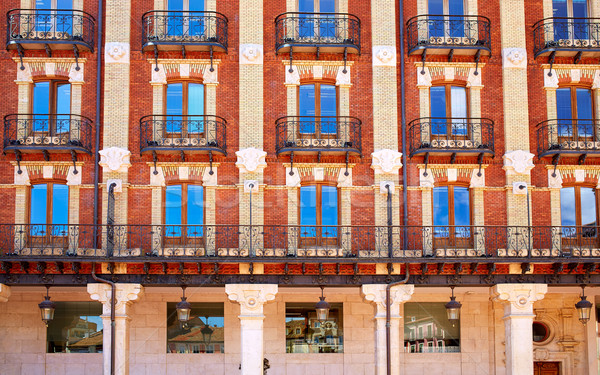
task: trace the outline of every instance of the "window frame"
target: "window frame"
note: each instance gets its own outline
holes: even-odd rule
[[[574,18],[573,13],[574,15],[573,6],[573,0],[566,0],[567,12],[567,17],[570,18]],[[590,1],[586,0],[586,10],[588,17],[586,18],[589,18],[591,13],[591,6]],[[552,11],[554,8],[554,1],[552,1],[551,8],[552,6]]]
[[[188,137],[189,134],[193,134],[204,138],[206,131],[206,120],[207,90],[203,80],[185,79],[170,80],[163,86],[163,113],[165,117],[165,125],[163,128],[163,137],[167,138],[179,135],[179,137],[184,138]],[[182,83],[182,104],[181,127],[181,132],[168,132],[166,125],[169,116],[175,117],[176,115],[167,115],[167,94],[168,86],[172,84],[178,84]],[[192,115],[188,114],[189,108],[188,104],[189,100],[189,84],[199,84],[203,86],[203,105],[204,113],[200,115]],[[204,118],[204,125],[203,132],[199,132],[197,133],[188,131],[187,116],[200,117]]]
[[[560,189],[569,188],[574,188],[575,210],[575,232],[576,230],[575,236],[565,236],[565,229],[570,227],[563,227],[562,222],[562,209],[561,212],[561,228],[563,228],[561,232],[562,244],[566,246],[596,246],[600,237],[596,231],[594,236],[585,235],[581,217],[582,216],[581,205],[581,188],[590,188],[593,190],[594,194],[596,210],[596,225],[598,226],[600,215],[600,193],[596,187],[596,185],[591,183],[579,183],[575,184],[566,184]]]
[[[189,2],[192,1],[197,1],[195,0],[184,0],[182,1],[183,5],[183,9],[181,11],[185,12],[189,12]],[[164,3],[165,10],[169,11],[169,0],[166,0]],[[204,4],[203,8],[205,12],[207,4],[205,0],[202,0]]]
[[[189,245],[195,247],[204,246],[206,229],[206,191],[205,187],[200,181],[180,180],[173,180],[175,181],[170,181],[162,188],[162,216],[163,238],[165,245]],[[180,236],[167,235],[167,226],[177,226],[173,224],[166,224],[166,203],[167,187],[181,184],[182,189],[181,204],[181,208],[182,214],[180,227],[182,228]],[[188,227],[187,206],[188,186],[191,185],[202,187],[202,219],[203,225],[193,225],[191,226],[203,227],[202,235],[190,237],[187,232]]]
[[[44,78],[34,79],[30,85],[30,89],[28,95],[28,111],[32,121],[29,125],[28,134],[39,135],[49,134],[47,135],[52,136],[59,134],[57,130],[58,115],[68,115],[71,119],[73,103],[73,86],[69,80],[65,78],[52,78],[42,77]],[[49,82],[48,105],[48,114],[39,114],[34,112],[35,103],[34,102],[35,98],[34,93],[36,84],[45,82]],[[68,114],[57,113],[57,92],[59,85],[70,85],[69,96],[69,106],[70,110]],[[48,131],[34,131],[34,128],[36,116],[48,116]]]
[[[313,6],[314,12],[312,13],[322,13],[320,10],[320,0],[313,0]],[[333,13],[339,13],[339,0],[336,0],[334,1],[335,5],[335,9]],[[299,12],[300,10],[300,0],[297,0],[296,3],[296,8]],[[329,12],[322,12],[326,14]]]
[[[338,229],[335,237],[324,237],[320,227],[322,226],[322,186],[331,186],[336,188],[337,198],[337,214],[338,222],[337,227],[340,226],[341,217],[340,190],[337,185],[337,183],[325,181],[310,181],[312,182],[302,183],[297,193],[299,206],[298,213],[298,221],[299,231],[298,235],[299,241],[301,247],[314,246],[336,246],[339,244],[340,232]],[[316,186],[316,222],[315,226],[316,228],[314,237],[305,237],[301,236],[303,226],[304,227],[313,227],[310,225],[303,225],[301,219],[301,207],[302,203],[301,198],[301,187],[306,187],[309,186]]]
[[[449,15],[450,4],[450,0],[443,0],[443,15]],[[468,8],[468,0],[463,0],[463,13],[467,13],[465,12]],[[428,15],[429,13],[429,6],[430,0],[427,2]],[[466,16],[468,14],[463,14],[463,16]]]
[[[591,136],[592,140],[596,138],[597,131],[594,122],[597,116],[596,105],[597,107],[596,99],[596,95],[594,95],[594,91],[589,85],[573,84],[559,86],[555,93],[556,106],[557,110],[556,116],[558,120],[577,120],[576,124],[571,123],[572,131],[572,136],[570,137],[561,136],[560,128],[558,129],[559,139],[561,140],[579,139],[579,126],[578,122],[581,120],[588,120],[592,121],[591,125],[593,133]],[[578,115],[579,111],[577,100],[577,90],[580,89],[590,91],[591,101],[591,105],[592,119],[580,119]],[[569,89],[570,93],[571,119],[562,119],[558,117],[558,89]],[[586,139],[590,137],[580,137]]]
[[[469,139],[471,132],[471,114],[470,91],[465,82],[452,82],[440,81],[436,82],[434,81],[429,89],[429,116],[431,120],[432,127],[433,127],[433,123],[431,99],[431,89],[435,87],[444,87],[445,89],[446,134],[434,134],[433,129],[431,129],[431,137],[434,139],[444,139],[448,138],[453,139]],[[449,120],[455,119],[451,116],[452,112],[452,87],[460,87],[465,89],[466,103],[466,118],[463,119],[466,121],[466,135],[453,134],[452,129],[454,122]]]
[[[340,91],[334,80],[318,80],[314,79],[312,80],[304,80],[297,86],[296,93],[296,112],[300,121],[303,118],[310,118],[310,116],[300,116],[300,87],[303,86],[314,85],[315,103],[314,101],[315,113],[315,133],[300,132],[300,126],[298,126],[297,133],[298,138],[303,139],[310,139],[314,138],[319,139],[335,139],[339,137],[340,99]],[[317,119],[322,118],[321,113],[321,85],[332,86],[335,88],[336,98],[336,116],[326,116],[328,117],[335,118],[336,126],[336,132],[334,133],[321,131],[321,124]]]
[[[435,185],[431,192],[432,234],[434,247],[439,247],[446,248],[451,247],[462,248],[466,248],[471,246],[473,242],[473,189],[471,189],[468,183],[454,182],[443,182],[435,184]],[[455,216],[454,193],[454,187],[466,188],[469,196],[469,224],[460,226],[459,228],[469,228],[469,237],[461,237],[457,236],[454,230],[451,229],[455,227]],[[440,237],[435,235],[435,227],[447,227],[443,225],[437,226],[433,224],[435,212],[434,197],[434,189],[441,187],[448,187],[448,237]]]
[[[27,231],[28,244],[32,247],[47,246],[67,248],[69,244],[69,236],[67,228],[67,234],[63,236],[54,235],[53,226],[63,227],[62,226],[69,228],[70,207],[71,190],[67,185],[66,181],[57,179],[38,179],[32,180],[27,190],[26,207],[26,220],[30,230]],[[32,191],[34,185],[43,185],[46,185],[46,224],[31,223]],[[54,185],[62,185],[67,186],[67,223],[60,223],[56,224],[52,222],[53,204],[53,197]],[[31,235],[34,226],[44,227],[45,234],[43,236]]]

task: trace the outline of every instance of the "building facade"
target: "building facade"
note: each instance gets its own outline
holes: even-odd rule
[[[0,167],[0,374],[378,374],[556,374],[569,375],[600,374],[597,306],[599,282],[600,90],[600,2],[596,0],[225,0],[3,0],[6,48],[0,52],[0,115],[5,117]],[[38,305],[47,296],[55,302],[53,319],[43,324]],[[192,305],[188,320],[178,319],[177,304],[184,295]],[[460,318],[450,319],[447,305],[451,295],[461,303]],[[314,308],[320,297],[329,303],[329,315],[323,319]],[[582,301],[583,289],[591,305],[589,321],[581,319]]]

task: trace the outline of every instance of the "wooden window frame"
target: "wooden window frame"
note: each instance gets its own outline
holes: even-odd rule
[[[39,180],[32,180],[27,192],[26,205],[27,222],[29,227],[26,231],[27,235],[27,242],[29,247],[42,247],[46,246],[51,247],[59,247],[68,248],[68,234],[65,236],[56,236],[52,235],[53,231],[48,229],[55,225],[69,226],[69,223],[54,224],[52,221],[53,201],[53,191],[54,185],[64,185],[68,187],[65,180],[51,179],[41,179]],[[45,234],[42,236],[35,236],[31,235],[31,225],[37,225],[37,223],[31,223],[32,191],[34,185],[46,185],[46,224],[39,224],[39,226],[45,226]],[[69,187],[67,201],[70,203],[71,190]],[[69,218],[69,205],[67,205],[67,218]]]
[[[46,115],[44,114],[38,114],[34,113],[34,104],[35,96],[34,98],[35,85],[39,83],[47,82],[49,83],[48,108],[48,135],[53,137],[56,133],[56,116],[60,113],[57,113],[57,89],[59,85],[69,85],[70,89],[69,106],[71,110],[69,114],[64,114],[70,116],[72,115],[73,97],[73,86],[68,79],[51,79],[43,78],[41,79],[34,79],[30,86],[28,97],[29,102],[28,109],[29,114],[33,116],[38,115]],[[33,132],[33,121],[29,124],[28,134],[41,135],[45,135],[47,132]]]
[[[470,139],[469,135],[471,134],[471,115],[470,90],[465,83],[449,82],[441,81],[443,82],[432,82],[432,85],[429,90],[429,115],[431,119],[431,88],[436,87],[445,87],[446,115],[446,120],[452,120],[451,113],[452,115],[452,108],[451,104],[452,96],[451,92],[453,87],[460,87],[465,89],[466,99],[466,110],[467,116],[465,119],[467,123],[466,135],[454,135],[452,132],[452,121],[447,121],[446,126],[446,134],[434,134],[431,130],[431,135],[432,139]]]
[[[584,85],[572,84],[574,85],[568,85],[560,86],[559,89],[570,89],[571,111],[571,119],[576,120],[580,120],[578,116],[577,89],[582,89],[586,90],[590,92],[591,100],[591,106],[592,118],[590,119],[592,122],[591,126],[593,130],[592,139],[596,139],[596,135],[597,133],[594,121],[595,121],[597,113],[596,110],[596,99],[594,94],[594,90],[590,86]],[[573,132],[572,139],[579,139],[578,128],[577,124],[572,124]],[[560,137],[559,140],[562,143],[563,140],[570,140],[569,137]],[[556,104],[558,108],[558,99],[556,96]],[[560,120],[557,113],[557,120]],[[580,119],[583,120],[588,120],[588,119]],[[555,95],[559,92],[557,91]]]
[[[205,242],[206,226],[206,190],[203,184],[197,181],[183,180],[175,180],[170,182],[163,188],[162,201],[162,211],[163,241],[164,245],[169,246],[195,247],[204,246]],[[166,199],[167,187],[181,184],[182,197],[181,195],[181,209],[182,213],[181,222],[181,236],[177,237],[173,236],[167,236],[166,231],[167,226],[166,221]],[[196,226],[202,226],[203,228],[202,236],[188,237],[187,232],[188,223],[187,210],[187,204],[188,186],[191,185],[202,187],[203,198],[202,205],[202,225],[193,225]]]
[[[448,237],[437,237],[435,234],[435,226],[431,225],[433,229],[432,233],[434,248],[470,248],[473,244],[473,189],[471,189],[467,183],[440,183],[435,185],[431,193],[432,224],[434,219],[435,209],[433,196],[435,188],[448,187],[448,224],[449,230]],[[469,198],[469,224],[465,226],[459,226],[462,228],[469,227],[469,237],[457,237],[454,230],[451,229],[455,227],[454,202],[454,187],[466,188],[468,190]],[[442,224],[438,227],[444,227]]]
[[[315,237],[302,237],[302,227],[311,227],[311,225],[303,225],[301,219],[301,207],[298,211],[298,219],[299,227],[298,238],[301,247],[316,246],[323,246],[330,247],[339,245],[340,229],[337,229],[337,237],[323,237],[320,228],[322,225],[322,186],[328,186],[335,187],[337,195],[337,206],[338,228],[340,225],[339,223],[341,218],[340,191],[336,183],[324,181],[321,182],[313,182],[301,184],[301,187],[316,186],[316,225]],[[301,189],[299,188],[297,193],[298,195],[298,201],[300,206],[302,205],[301,196]]]
[[[597,247],[599,242],[600,236],[596,231],[595,236],[584,235],[584,231],[581,220],[581,188],[589,188],[593,189],[595,199],[596,211],[596,225],[598,226],[600,215],[600,210],[599,206],[600,202],[600,195],[598,190],[594,184],[584,183],[578,184],[567,184],[562,187],[565,188],[574,188],[575,210],[575,215],[576,225],[575,223],[576,233],[574,237],[566,237],[561,235],[563,245],[567,247],[572,246],[592,246]],[[561,228],[562,226],[562,211],[561,213]]]
[[[300,116],[300,87],[303,86],[314,85],[315,101],[315,133],[300,132],[299,125],[297,131],[297,137],[300,139],[337,139],[339,136],[339,123],[340,103],[340,92],[339,88],[334,81],[324,80],[307,80],[302,82],[297,88],[296,93],[297,101],[296,112],[300,118],[309,116]],[[336,133],[325,133],[321,134],[321,125],[317,126],[317,123],[316,119],[321,117],[321,93],[320,91],[321,85],[331,86],[335,87],[336,97]]]
[[[206,117],[207,93],[206,86],[203,81],[191,80],[173,80],[164,85],[163,92],[163,112],[166,117],[167,110],[167,90],[169,85],[176,84],[182,84],[182,115],[181,132],[167,132],[166,125],[163,129],[163,137],[167,138],[179,135],[179,137],[184,138],[188,137],[189,134],[194,134],[201,138],[205,136],[206,128]],[[203,106],[204,110],[202,115],[188,115],[189,84],[201,84],[203,87]],[[205,120],[204,132],[198,133],[189,133],[187,129],[187,116],[203,117]]]

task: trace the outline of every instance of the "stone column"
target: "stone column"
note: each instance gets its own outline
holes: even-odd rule
[[[240,313],[239,317],[241,326],[240,328],[241,334],[241,375],[263,375],[263,370],[264,347],[263,332],[263,322],[265,317],[263,313],[263,305],[269,301],[273,300],[278,290],[278,286],[274,284],[227,284],[225,290],[230,300],[240,303]]]
[[[493,287],[492,292],[492,297],[494,301],[504,305],[505,338],[506,375],[531,375],[533,372],[533,336],[532,327],[534,315],[533,306],[534,302],[543,299],[547,291],[547,284],[498,284]]]
[[[368,284],[362,286],[362,293],[366,301],[372,302],[376,306],[375,319],[375,356],[376,375],[385,375],[387,370],[386,337],[386,284]],[[400,320],[400,305],[409,300],[414,292],[414,285],[409,285],[405,284],[392,287],[390,291],[390,301],[391,327],[390,332],[391,356],[391,375],[400,375],[400,353],[403,347],[400,332],[401,327]]]
[[[115,327],[115,375],[129,375],[129,323],[130,319],[129,314],[129,308],[132,303],[140,298],[143,294],[143,288],[141,284],[135,284],[117,283],[116,288]],[[111,349],[111,285],[100,283],[88,284],[87,289],[92,300],[99,301],[103,306],[103,313],[101,316],[103,324],[103,374],[107,375],[111,374],[111,361],[110,357]]]
[[[11,289],[8,285],[2,284],[0,284],[0,302],[7,302],[11,294]]]

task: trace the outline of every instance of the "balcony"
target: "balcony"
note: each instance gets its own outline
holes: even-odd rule
[[[407,39],[409,55],[429,54],[439,54],[452,56],[453,54],[470,55],[491,55],[491,31],[490,20],[485,16],[420,15],[407,20]]]
[[[48,152],[64,152],[92,154],[93,127],[90,119],[81,115],[66,114],[40,115],[36,114],[9,114],[4,117],[4,152],[11,150],[18,154],[22,152],[43,152],[47,159]]]
[[[210,153],[215,152],[226,156],[226,120],[218,116],[211,116],[207,115],[197,116],[190,115],[186,116],[156,115],[149,115],[140,119],[140,152],[200,152],[205,151]]]
[[[583,57],[600,57],[600,18],[549,18],[539,21],[533,26],[534,38],[534,57],[550,55],[551,59],[555,56],[568,56],[575,57],[576,64]]]
[[[492,120],[483,118],[476,118],[472,119],[462,118],[420,118],[410,122],[408,126],[408,136],[410,157],[421,153],[432,154],[453,154],[480,155],[487,154],[494,155],[494,124]]]
[[[538,157],[565,155],[579,156],[584,159],[588,156],[600,156],[600,138],[597,133],[600,129],[600,120],[563,119],[559,120],[555,119],[545,121],[537,125]]]
[[[355,226],[241,225],[202,225],[186,226],[164,225],[93,225],[77,224],[55,225],[0,224],[0,260],[47,260],[76,259],[80,261],[98,259],[164,260],[185,261],[243,261],[249,258],[257,258],[263,261],[276,260],[287,261],[318,259],[334,260],[351,258],[367,262],[392,258],[401,262],[522,261],[550,262],[568,259],[594,262],[600,255],[600,227],[532,226],[466,226],[462,227],[442,226]],[[315,241],[314,238],[327,238],[327,241]]]
[[[362,155],[361,139],[361,121],[357,118],[345,116],[331,117],[317,117],[287,116],[279,118],[276,122],[276,150],[278,154],[290,153],[315,153],[326,152],[332,154],[341,153]]]
[[[343,53],[347,52],[360,54],[361,24],[359,18],[351,14],[335,13],[311,13],[290,12],[279,15],[275,20],[276,34],[276,52],[310,52]]]
[[[47,10],[27,9],[14,9],[7,12],[7,50],[18,49],[21,56],[24,49],[45,49],[49,55],[54,50],[74,49],[77,56],[79,49],[93,52],[95,19],[89,14],[80,10],[66,9]]]
[[[143,34],[142,47],[143,51],[175,51],[180,50],[184,52],[189,51],[216,51],[227,52],[228,44],[228,18],[221,13],[209,11],[174,11],[152,10],[142,15]]]

